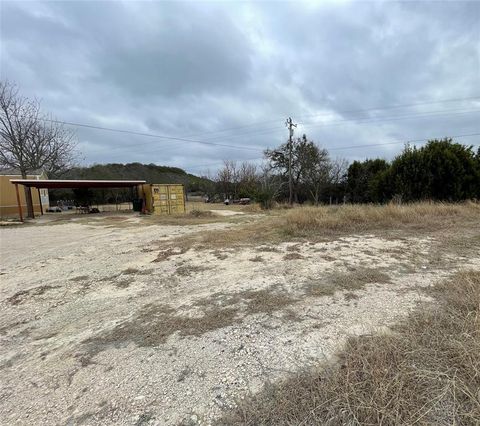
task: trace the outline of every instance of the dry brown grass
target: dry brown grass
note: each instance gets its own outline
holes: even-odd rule
[[[440,424],[479,425],[480,411],[480,271],[458,273],[453,279],[438,285],[431,291],[437,303],[417,311],[393,329],[393,333],[350,338],[336,363],[314,370],[302,373],[283,382],[267,386],[263,391],[240,402],[237,409],[219,420],[217,424],[240,425],[331,425],[348,424],[421,425]]]
[[[208,298],[198,300],[193,306],[200,309],[201,314],[180,313],[169,305],[159,304],[149,304],[144,306],[130,318],[113,328],[88,339],[84,341],[85,351],[77,355],[82,365],[89,365],[95,355],[113,346],[123,346],[132,342],[139,346],[156,346],[164,343],[172,334],[177,333],[182,336],[199,336],[207,332],[230,326],[239,321],[247,315],[262,314],[270,314],[282,310],[296,302],[297,300],[279,289],[273,287],[262,290],[251,290],[227,295],[222,293],[215,294]],[[130,280],[124,286],[130,285]],[[133,280],[131,276],[127,278]]]
[[[420,232],[425,233],[480,226],[480,203],[468,202],[455,204],[422,202],[402,205],[393,204],[383,205],[353,205],[306,207],[297,207],[286,210],[276,210],[264,215],[253,223],[244,223],[228,232],[228,239],[224,230],[205,232],[180,238],[175,241],[176,245],[184,247],[211,248],[219,248],[243,245],[257,246],[261,244],[274,244],[286,241],[299,240],[319,241],[345,235],[358,234],[365,232],[383,233],[400,231],[404,236],[406,232],[416,233]]]
[[[42,285],[29,289],[20,291],[16,293],[12,296],[6,299],[6,301],[13,305],[18,305],[23,303],[27,301],[32,298],[35,298],[36,296],[40,296],[49,291],[60,287],[58,286]]]
[[[246,314],[258,314],[263,313],[270,314],[283,309],[297,301],[294,297],[286,293],[270,288],[271,289],[243,291],[239,294],[240,298],[246,301]]]
[[[111,329],[84,341],[85,351],[78,356],[84,366],[90,364],[95,355],[111,347],[123,346],[132,342],[141,347],[157,346],[165,342],[169,336],[177,332],[183,336],[198,336],[213,330],[229,326],[235,322],[238,309],[234,308],[212,309],[205,309],[203,316],[194,316],[180,315],[171,306],[160,304],[150,304],[143,307],[131,318]]]
[[[179,249],[175,248],[175,249],[170,247],[166,249],[159,252],[157,258],[152,261],[153,262],[160,262],[168,259],[173,256],[177,256],[183,254],[187,251],[188,251],[188,248],[184,247],[178,248]]]
[[[191,216],[198,218],[203,217],[207,217],[209,218],[213,216],[213,213],[209,210],[202,210],[194,209],[187,213]]]
[[[187,264],[185,265],[179,266],[176,270],[176,274],[180,276],[189,276],[194,275],[197,273],[211,269],[211,267],[204,266],[198,265],[191,265]]]
[[[358,267],[355,271],[341,272],[336,272],[314,279],[309,280],[304,287],[305,293],[309,296],[315,296],[317,297],[333,295],[336,291],[343,290],[347,290],[352,291],[364,288],[366,284],[375,283],[383,284],[390,282],[390,277],[385,273],[379,269]]]
[[[220,309],[226,306],[233,307],[244,315],[265,314],[271,314],[274,312],[282,310],[298,301],[296,298],[278,287],[273,286],[266,289],[258,290],[246,290],[236,293],[229,294],[221,293],[213,294],[211,297],[198,300],[194,305],[204,309],[211,310],[215,308]]]
[[[480,219],[480,204],[471,202],[456,204],[422,202],[402,205],[395,204],[379,205],[347,205],[332,207],[309,207],[293,209],[286,214],[283,224],[285,234],[292,236],[307,236],[314,232],[359,232],[380,229],[397,229],[406,227],[416,229],[434,229],[438,226],[447,227],[454,225],[460,220]]]
[[[283,257],[284,260],[298,260],[305,259],[305,256],[303,256],[299,253],[295,252],[292,252],[285,254]]]

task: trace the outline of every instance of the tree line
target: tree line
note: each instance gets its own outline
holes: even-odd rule
[[[289,142],[285,143],[274,149],[264,151],[264,163],[260,166],[250,162],[225,161],[207,187],[203,188],[210,197],[225,197],[234,199],[247,197],[261,202],[265,207],[269,207],[275,202],[286,202],[289,198],[289,169],[291,169],[294,202],[302,204],[306,202],[316,205],[323,203],[384,203],[392,200],[408,202],[421,200],[454,201],[480,198],[480,148],[475,152],[473,147],[458,143],[449,138],[428,141],[426,145],[419,148],[408,145],[390,162],[380,158],[355,161],[349,165],[345,159],[332,159],[327,151],[304,135],[292,142],[291,157]]]
[[[284,202],[292,198],[295,203],[309,202],[313,204],[350,202],[357,203],[382,203],[394,200],[407,202],[421,200],[457,201],[480,198],[480,151],[447,138],[440,140],[430,140],[424,147],[405,146],[404,150],[390,162],[380,158],[355,161],[349,165],[345,159],[333,159],[326,150],[304,135],[265,152],[263,165],[227,160],[214,176],[195,177],[180,169],[134,163],[123,165],[118,164],[98,165],[88,168],[73,167],[75,160],[75,135],[73,131],[43,112],[39,100],[22,97],[14,84],[0,81],[0,166],[17,169],[23,178],[35,170],[42,169],[52,178],[62,175],[68,178],[129,178],[157,180],[161,177],[184,183],[189,191],[208,195],[211,199],[227,197],[232,199],[249,198],[259,201],[265,207],[270,207],[275,202]],[[34,214],[30,192],[26,190],[27,207],[29,215]],[[102,193],[100,198],[109,197]]]

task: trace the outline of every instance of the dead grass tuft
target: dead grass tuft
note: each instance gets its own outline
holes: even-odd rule
[[[265,245],[263,245],[259,247],[254,248],[258,251],[261,252],[271,252],[276,253],[280,252],[280,249],[276,247]]]
[[[297,299],[293,297],[289,294],[274,286],[263,290],[247,290],[232,294],[218,293],[212,295],[211,297],[198,300],[194,306],[205,308],[208,310],[215,308],[219,309],[228,306],[233,306],[240,311],[240,310],[246,315],[259,314],[263,313],[270,314],[283,309],[297,302]]]
[[[58,288],[58,286],[43,285],[41,286],[35,287],[27,290],[23,290],[16,293],[12,296],[6,299],[6,301],[13,305],[17,305],[21,304],[25,302],[29,299],[34,297],[42,295],[48,291]]]
[[[192,209],[188,214],[193,217],[198,218],[209,218],[213,216],[213,214],[210,210],[206,210]]]
[[[190,276],[197,273],[207,270],[212,269],[209,267],[197,265],[190,265],[186,264],[188,265],[183,265],[177,268],[176,270],[176,274],[182,276]]]
[[[216,257],[216,258],[220,260],[224,260],[228,258],[228,255],[226,253],[219,251],[221,250],[216,250],[211,253]]]
[[[232,413],[227,414],[217,423],[232,425],[283,425],[300,424],[304,425],[371,424],[449,424],[476,425],[480,416],[480,331],[479,325],[480,309],[480,271],[458,273],[454,278],[435,287],[432,293],[436,300],[435,304],[411,314],[409,318],[394,328],[394,333],[359,337],[349,339],[337,362],[314,370],[304,372],[277,384],[269,385],[261,392],[238,403],[238,408]]]
[[[346,301],[357,300],[359,297],[356,293],[352,292],[345,292],[343,295]]]
[[[126,277],[114,283],[115,287],[122,289],[130,287],[131,284],[135,282],[134,278],[132,277]]]
[[[283,258],[285,260],[297,260],[304,259],[306,258],[297,252],[291,252],[286,254],[285,254]]]
[[[241,298],[246,301],[246,314],[257,314],[264,313],[269,314],[281,310],[297,301],[297,300],[288,294],[277,290],[273,288],[269,289],[250,291],[244,291],[238,294]]]
[[[159,252],[157,258],[151,262],[160,262],[168,259],[173,256],[177,256],[186,253],[188,250],[188,248],[182,247],[178,248],[169,248],[165,250]]]
[[[346,272],[335,272],[317,279],[310,279],[304,287],[305,293],[309,296],[313,296],[317,297],[333,295],[336,291],[343,290],[347,290],[352,291],[364,288],[366,284],[377,283],[390,283],[390,278],[387,274],[380,270],[371,268],[358,268],[354,270]]]
[[[253,203],[251,204],[245,205],[242,210],[245,212],[250,213],[260,213],[264,212],[264,211],[259,203]]]
[[[95,355],[113,346],[124,346],[131,342],[143,347],[156,346],[166,342],[169,336],[178,333],[182,336],[199,336],[208,332],[230,326],[234,324],[246,315],[265,313],[270,314],[283,309],[296,302],[296,299],[273,288],[263,290],[251,291],[245,291],[229,295],[218,293],[209,298],[199,300],[194,306],[202,308],[203,315],[192,316],[179,314],[171,306],[160,304],[150,304],[143,307],[131,318],[118,325],[112,329],[82,342],[86,345],[86,351],[76,357],[81,360],[82,365],[89,365]],[[293,314],[289,314],[292,319]]]
[[[177,332],[183,336],[198,336],[211,331],[228,326],[234,323],[238,310],[233,308],[217,309],[207,309],[202,316],[192,316],[178,315],[173,308],[167,305],[155,304],[150,304],[145,306],[132,318],[118,325],[114,329],[84,341],[87,346],[87,350],[83,357],[90,359],[100,352],[112,346],[121,346],[132,342],[141,347],[157,346],[165,342],[169,336]]]

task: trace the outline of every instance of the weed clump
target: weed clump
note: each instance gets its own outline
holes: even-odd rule
[[[189,213],[190,216],[197,218],[208,218],[213,216],[213,214],[211,211],[207,210],[192,209]]]

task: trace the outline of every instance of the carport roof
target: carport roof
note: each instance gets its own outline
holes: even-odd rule
[[[52,189],[57,188],[111,188],[132,187],[146,183],[146,180],[52,180],[22,179],[12,179],[9,181],[13,184],[20,184],[28,187]]]

